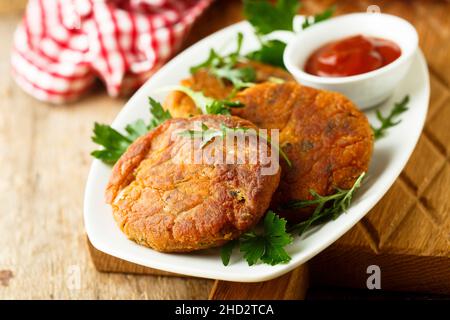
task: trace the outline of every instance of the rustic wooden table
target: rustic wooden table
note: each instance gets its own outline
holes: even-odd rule
[[[21,91],[10,78],[9,55],[13,31],[22,14],[15,6],[0,6],[0,34],[3,40],[0,52],[0,162],[0,299],[32,298],[135,299],[196,299],[207,298],[214,282],[209,280],[143,275],[128,275],[116,273],[100,273],[95,269],[88,252],[82,218],[84,184],[91,160],[89,153],[94,147],[90,140],[93,121],[110,123],[125,102],[108,98],[100,86],[80,102],[65,106],[53,106],[34,100]],[[450,146],[450,19],[450,3],[445,1],[304,1],[302,12],[308,14],[319,12],[333,3],[337,3],[337,14],[358,11],[366,11],[369,5],[378,5],[382,12],[392,13],[403,17],[414,23],[420,35],[420,44],[429,64],[431,78],[432,94],[427,124],[419,146],[430,158],[413,159],[399,182],[401,190],[406,189],[406,197],[418,199],[420,210],[428,212],[430,222],[441,234],[440,241],[429,248],[449,248],[450,230],[449,208],[450,166],[449,162]],[[223,27],[242,19],[240,1],[222,0],[215,3],[195,25],[184,46],[186,46]],[[387,243],[395,243],[397,237],[370,229],[377,221],[368,219],[368,236],[376,250]],[[383,212],[394,215],[391,203],[385,201]],[[396,223],[407,223],[420,228],[407,220],[398,218]]]

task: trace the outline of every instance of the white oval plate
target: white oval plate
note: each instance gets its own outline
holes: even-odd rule
[[[403,122],[390,129],[387,136],[376,142],[371,166],[362,186],[358,191],[348,211],[335,220],[315,228],[300,238],[296,237],[293,243],[286,248],[292,258],[289,263],[273,266],[262,264],[249,267],[237,249],[233,254],[230,265],[226,267],[222,265],[219,249],[213,249],[185,254],[169,254],[161,253],[137,244],[126,237],[115,223],[110,206],[104,202],[104,191],[112,169],[98,160],[94,160],[87,180],[84,203],[84,218],[87,234],[94,247],[108,254],[140,265],[185,275],[224,280],[246,282],[255,282],[269,280],[292,270],[313,257],[335,241],[356,224],[382,197],[389,189],[404,167],[414,148],[421,133],[426,116],[429,98],[429,83],[427,66],[422,53],[418,52],[409,73],[398,87],[394,94],[381,108],[384,113],[388,112],[395,101],[401,100],[406,94],[410,95],[409,110],[401,116]],[[113,123],[113,127],[121,131],[129,123],[139,118],[149,119],[147,95],[163,102],[165,94],[156,93],[157,89],[169,85],[177,84],[180,80],[189,76],[189,67],[206,59],[210,48],[216,48],[221,52],[234,50],[237,31],[241,31],[245,37],[243,52],[257,48],[258,43],[249,24],[245,22],[241,22],[219,31],[195,44],[174,58],[157,72],[138,90],[121,111]],[[377,123],[372,109],[367,114],[371,123]],[[296,25],[302,21],[300,16],[296,21]]]

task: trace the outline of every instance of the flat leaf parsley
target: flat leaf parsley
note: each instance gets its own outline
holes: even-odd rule
[[[279,0],[274,4],[266,0],[244,0],[244,14],[247,20],[250,22],[261,45],[260,49],[249,53],[247,58],[276,66],[284,68],[283,55],[286,45],[283,41],[271,39],[266,39],[266,35],[278,30],[294,31],[294,19],[301,5],[299,0]],[[325,20],[331,17],[334,12],[334,7],[332,7],[312,17],[306,17],[302,27],[304,29],[314,24]]]
[[[293,241],[293,237],[286,231],[286,220],[279,217],[272,211],[268,211],[264,219],[262,232],[258,232],[254,230],[244,234],[237,240],[228,243],[222,247],[221,254],[222,261],[224,265],[228,265],[233,248],[239,243],[240,251],[244,253],[244,257],[250,266],[255,264],[259,261],[272,265],[289,262],[291,258],[284,248]]]
[[[164,110],[161,104],[150,97],[149,96],[150,112],[153,116],[147,125],[142,119],[140,119],[126,126],[125,129],[126,134],[122,134],[108,125],[95,123],[93,132],[92,141],[103,147],[102,149],[93,151],[91,155],[96,158],[107,164],[113,165],[127,149],[132,142],[149,131],[165,121],[171,118],[170,112]]]
[[[276,30],[282,30],[293,31],[293,20],[300,7],[300,2],[297,0],[279,0],[274,4],[268,1],[252,0],[244,0],[244,15],[254,28],[257,34],[262,35],[268,34]]]

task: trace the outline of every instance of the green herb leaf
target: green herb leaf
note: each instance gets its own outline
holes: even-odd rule
[[[221,100],[216,100],[212,98],[206,96],[201,92],[192,90],[191,88],[179,85],[171,86],[160,89],[166,91],[170,90],[181,91],[187,95],[193,100],[195,105],[200,109],[203,114],[217,114],[230,115],[230,108],[240,108],[244,106],[243,104],[237,101]]]
[[[249,265],[253,265],[260,260],[265,263],[272,265],[289,262],[291,258],[284,248],[293,241],[293,237],[286,231],[286,220],[277,216],[273,211],[269,211],[266,215],[264,221],[264,228],[263,232],[259,234],[254,231],[248,232],[241,236],[240,241],[240,251],[244,253],[244,257],[247,261]]]
[[[234,65],[236,64],[241,55],[241,52],[243,40],[243,34],[240,32],[238,32],[237,37],[237,43],[236,50],[227,56],[225,59],[226,61],[228,58],[227,64]]]
[[[153,117],[147,126],[141,118],[125,127],[126,135],[122,134],[108,125],[95,123],[93,132],[92,141],[104,148],[102,149],[93,151],[91,155],[107,164],[113,165],[122,155],[126,151],[130,144],[138,138],[165,121],[171,118],[170,112],[164,110],[160,103],[149,97],[150,111]]]
[[[355,190],[359,188],[362,180],[366,173],[362,173],[355,182],[351,189],[345,190],[337,188],[336,193],[328,196],[322,196],[313,190],[310,190],[311,195],[313,196],[313,200],[298,200],[292,201],[283,206],[285,208],[296,208],[298,209],[312,206],[316,206],[314,211],[311,217],[305,221],[303,221],[289,228],[289,232],[295,232],[301,235],[312,226],[321,223],[334,219],[347,210],[351,203]]]
[[[214,139],[214,138],[219,137],[223,138],[225,136],[225,132],[222,131],[224,130],[209,129],[209,127],[203,123],[202,122],[202,126],[201,131],[195,130],[185,130],[178,133],[179,136],[186,137],[193,139],[202,139],[202,143],[200,144],[200,148],[203,148],[205,146]]]
[[[241,108],[245,106],[240,102],[236,101],[219,100],[214,100],[211,104],[207,105],[206,108],[207,114],[215,114],[230,115],[230,108]]]
[[[226,65],[232,68],[237,62],[240,57],[240,53],[242,46],[243,39],[243,35],[240,31],[237,35],[237,45],[235,51],[225,56],[222,56],[215,51],[214,49],[210,49],[209,57],[203,62],[190,68],[190,71],[192,74],[203,68],[209,68]]]
[[[309,27],[314,24],[324,21],[330,18],[331,18],[335,11],[335,6],[331,6],[331,7],[320,13],[315,15],[312,17],[305,17],[305,19],[302,25],[302,29],[305,29]]]
[[[258,236],[253,232],[248,232],[241,236],[240,241],[240,251],[244,253],[244,258],[248,263],[249,267],[255,264],[261,259],[265,252],[265,242],[263,236]]]
[[[381,123],[378,128],[372,127],[373,132],[375,140],[376,140],[385,136],[387,130],[392,127],[398,125],[402,120],[394,121],[394,119],[404,112],[408,110],[407,104],[409,103],[409,95],[406,95],[401,101],[394,104],[394,106],[387,117],[384,117],[378,109],[376,113],[377,118]]]
[[[285,160],[289,167],[292,167],[292,164],[286,153],[284,152],[282,148],[272,143],[270,137],[264,136],[263,138],[267,140],[274,148],[274,149],[278,151],[278,152],[283,158]]]
[[[184,137],[197,138],[201,138],[204,140],[200,146],[202,148],[210,142],[213,138],[218,137],[225,138],[227,134],[232,133],[242,132],[246,132],[249,128],[232,128],[225,126],[227,125],[221,124],[221,129],[209,129],[206,125],[202,123],[202,131],[191,130],[187,130],[179,132],[179,136],[180,135]],[[256,132],[256,135],[264,139],[274,147],[285,160],[290,168],[292,167],[292,163],[284,151],[273,143],[269,137],[265,135],[260,135],[259,132]]]
[[[237,46],[235,51],[223,57],[212,48],[209,55],[205,61],[195,66],[190,68],[191,73],[194,73],[203,68],[206,68],[213,75],[218,78],[230,81],[234,87],[234,92],[246,87],[254,85],[253,81],[256,79],[256,71],[251,67],[236,67],[236,64],[240,58],[242,58],[240,53],[242,45],[243,37],[243,33],[238,33],[237,40]]]
[[[223,67],[212,67],[209,71],[210,73],[219,78],[225,79],[230,81],[233,85],[235,90],[239,90],[243,88],[253,86],[256,78],[256,73],[255,69],[251,67],[234,68],[228,65]]]
[[[223,59],[219,54],[218,55],[214,49],[210,49],[210,53],[207,59],[203,62],[190,68],[190,71],[192,74],[203,68],[208,68],[215,64],[217,64],[222,63],[222,59]]]
[[[253,60],[283,68],[285,68],[283,57],[284,51],[287,44],[279,40],[270,40],[268,41],[263,41],[259,50],[254,51],[247,54],[247,58]]]
[[[125,129],[128,134],[128,139],[132,141],[136,140],[139,137],[143,135],[148,132],[148,127],[142,119],[138,119],[138,120],[131,124],[128,124]]]
[[[238,245],[238,241],[237,240],[234,240],[230,241],[221,247],[221,257],[223,265],[226,266],[228,265],[230,260],[233,249]]]
[[[91,155],[102,160],[104,162],[108,164],[114,164],[126,150],[133,140],[128,137],[123,135],[108,125],[100,124],[96,122],[94,126],[92,141],[104,147],[104,150],[97,150],[92,152]]]
[[[161,104],[149,96],[150,112],[152,115],[152,119],[151,119],[147,129],[150,130],[158,126],[167,120],[172,118],[170,112],[167,110],[165,111]]]
[[[300,2],[297,0],[278,0],[274,6],[270,1],[252,0],[244,0],[244,14],[246,18],[252,25],[257,33],[261,35],[267,34],[277,30],[284,30],[293,31],[293,20],[300,7]]]
[[[237,68],[236,64],[241,57],[240,53],[242,45],[243,37],[242,33],[238,33],[237,40],[237,47],[235,51],[225,56],[219,55],[215,50],[211,49],[210,53],[206,61],[200,64],[195,66],[190,69],[191,73],[194,73],[203,68],[206,68],[213,75],[218,78],[228,80],[233,84],[235,91],[237,91],[243,88],[251,86],[255,83],[252,82],[256,79],[256,71],[251,67],[245,67]]]

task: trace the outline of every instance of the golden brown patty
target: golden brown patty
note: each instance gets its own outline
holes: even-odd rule
[[[130,239],[163,252],[183,252],[219,246],[227,241],[235,238],[256,224],[264,214],[279,183],[280,169],[273,175],[262,175],[260,163],[251,164],[247,161],[243,164],[220,164],[212,165],[191,163],[191,151],[193,145],[191,138],[180,136],[178,132],[193,128],[194,122],[199,121],[211,128],[219,129],[222,123],[229,127],[239,127],[256,128],[251,122],[235,117],[203,115],[187,119],[173,119],[169,120],[133,143],[115,165],[106,192],[106,199],[112,206],[115,219],[122,230]],[[245,144],[245,152],[256,152],[257,145]],[[202,149],[206,151],[213,144],[208,144]],[[198,143],[194,148],[199,148]],[[223,149],[227,151],[224,144]]]
[[[232,84],[226,80],[219,79],[209,73],[207,69],[201,69],[191,76],[193,77],[181,81],[181,85],[189,87],[196,91],[202,91],[206,96],[218,99],[225,99],[229,97],[232,92],[233,88]],[[169,110],[173,117],[187,117],[201,114],[201,112],[189,97],[183,93],[175,90],[168,95],[164,103],[164,107]],[[256,83],[260,83],[268,81],[271,78],[277,78],[288,81],[293,79],[291,75],[282,69],[268,65],[253,61],[238,64],[241,67],[245,67],[249,66],[255,69],[256,73]]]
[[[278,84],[265,82],[242,91],[235,97],[246,107],[232,109],[232,114],[251,121],[260,128],[271,129],[280,129],[280,144],[294,165],[290,169],[282,159],[282,176],[279,188],[274,196],[272,207],[292,222],[296,222],[309,216],[314,208],[298,210],[278,209],[284,204],[292,200],[302,200],[311,199],[310,188],[322,195],[327,195],[335,192],[335,187],[350,188],[361,173],[367,171],[373,148],[373,135],[366,116],[346,97],[338,93],[313,89],[293,82]],[[229,92],[222,88],[229,88],[205,71],[201,71],[183,83],[214,98],[225,98]],[[182,93],[173,92],[166,101],[166,107],[179,116],[189,116],[189,114],[198,112],[191,99]]]
[[[292,167],[288,167],[281,159],[282,173],[280,185],[273,198],[272,207],[276,209],[292,200],[303,200],[312,198],[310,192],[311,188],[323,196],[334,193],[336,187],[344,189],[350,188],[362,172],[367,172],[373,148],[373,134],[366,117],[351,101],[341,94],[334,92],[318,90],[300,85],[294,82],[287,82],[283,84],[266,83],[254,86],[239,93],[236,98],[244,104],[245,108],[233,109],[233,114],[251,121],[261,128],[271,129],[275,128],[280,129],[280,145],[288,156],[292,163]],[[312,208],[298,210],[277,210],[294,223],[310,215]]]

